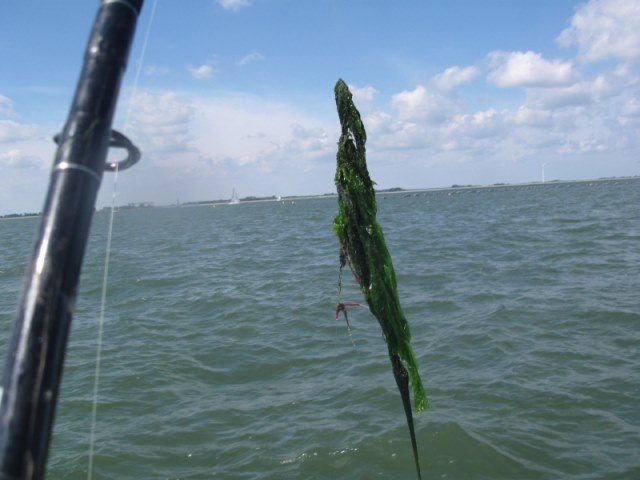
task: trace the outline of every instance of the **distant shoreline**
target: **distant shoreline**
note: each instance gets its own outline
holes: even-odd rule
[[[481,185],[454,185],[447,187],[415,188],[416,189],[394,188],[376,190],[376,195],[419,193],[430,192],[483,189],[536,186],[575,184],[601,182],[624,181],[640,180],[640,176],[632,176],[630,177],[616,177],[580,180],[557,180],[517,183],[501,183]],[[337,193],[327,193],[323,194],[290,196],[283,196],[279,200],[271,197],[247,200],[241,198],[240,203],[280,202],[311,199],[328,198],[333,198],[337,197]],[[180,207],[187,207],[229,205],[229,200],[213,200],[215,201],[191,202],[183,204]],[[177,207],[174,205],[167,205],[162,208],[166,208]]]
[[[559,185],[589,183],[639,180],[640,176],[613,177],[579,180],[557,180],[516,183],[500,183],[480,185],[459,185],[455,184],[448,187],[439,187],[406,189],[400,187],[376,190],[377,195],[418,193],[448,191],[482,189],[501,188],[531,186]],[[188,202],[181,204],[156,205],[148,202],[140,202],[116,207],[123,210],[145,208],[151,208],[208,207],[224,205],[229,205],[229,200],[208,200],[206,201]],[[298,195],[278,197],[248,197],[240,199],[240,204],[271,202],[283,202],[300,200],[337,197],[337,192],[311,195]],[[40,213],[26,213],[22,214],[14,214],[0,215],[0,220],[8,220],[32,218],[40,216]],[[104,207],[96,211],[109,210],[111,207]]]
[[[9,215],[0,216],[0,220],[15,220],[32,218],[36,218],[40,216],[42,214],[38,213],[30,213],[28,214],[7,214]]]

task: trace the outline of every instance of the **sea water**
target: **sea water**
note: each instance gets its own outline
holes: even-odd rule
[[[365,307],[349,309],[350,334],[343,319],[335,320],[336,303],[363,301],[349,271],[345,271],[342,295],[338,297],[338,245],[331,225],[338,206],[335,197],[207,207],[122,210],[115,214],[95,431],[94,478],[101,479],[416,479],[407,426],[379,325]],[[412,329],[413,345],[432,408],[414,417],[424,479],[640,479],[640,180],[627,180],[388,194],[378,194],[379,216],[396,269],[401,301]],[[49,460],[48,479],[83,479],[87,471],[96,350],[108,213],[99,211],[94,217],[69,344]],[[0,353],[4,352],[38,219],[0,220]]]

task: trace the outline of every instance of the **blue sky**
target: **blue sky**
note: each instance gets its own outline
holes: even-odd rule
[[[118,203],[149,201],[162,204],[230,197],[234,186],[241,196],[331,193],[339,128],[332,89],[338,77],[350,84],[367,129],[369,170],[380,188],[399,187],[411,188],[540,180],[543,162],[547,179],[579,179],[640,174],[640,151],[640,3],[635,0],[517,0],[398,1],[368,0],[146,0],[119,102],[115,127],[126,133],[143,151],[142,163],[118,176]],[[11,0],[0,3],[0,214],[41,210],[55,148],[50,139],[65,121],[98,1],[80,0]],[[111,175],[106,173],[97,206],[110,204]],[[146,54],[140,56],[154,4]],[[134,78],[140,64],[140,75],[135,89]]]

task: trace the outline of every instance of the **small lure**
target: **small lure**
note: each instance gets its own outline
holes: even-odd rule
[[[387,248],[382,230],[376,219],[377,207],[373,182],[370,178],[366,163],[366,133],[360,115],[353,102],[351,93],[343,80],[339,80],[334,89],[338,113],[341,125],[341,135],[338,143],[337,164],[335,179],[338,195],[339,212],[334,221],[334,230],[340,241],[340,268],[341,272],[345,265],[349,266],[372,314],[377,318],[386,341],[395,379],[401,395],[410,433],[417,473],[421,477],[409,391],[409,380],[413,390],[415,410],[419,412],[428,408],[428,401],[418,371],[417,363],[410,342],[410,330],[399,301],[396,277],[391,258]],[[339,304],[336,313],[346,312],[344,304]]]

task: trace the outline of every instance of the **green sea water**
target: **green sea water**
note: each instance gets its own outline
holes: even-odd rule
[[[207,207],[124,210],[116,212],[104,330],[93,479],[414,479],[415,471],[406,423],[378,323],[365,308],[350,309],[351,336],[342,319],[335,321],[338,279],[338,245],[331,226],[338,205],[335,197]],[[378,195],[379,217],[396,270],[401,301],[413,332],[412,342],[432,408],[414,417],[424,479],[640,479],[640,180],[629,180]],[[84,479],[87,475],[94,365],[108,213],[98,212],[94,218],[68,350],[49,462],[49,479]],[[0,352],[3,356],[38,219],[0,220]],[[341,301],[362,302],[356,284],[346,274]]]

